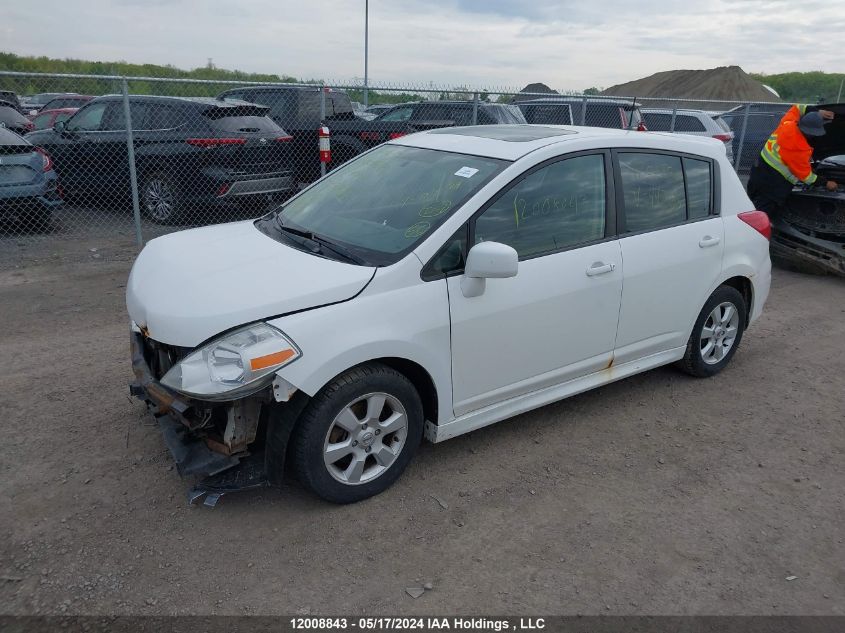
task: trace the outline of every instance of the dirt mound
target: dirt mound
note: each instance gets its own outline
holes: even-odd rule
[[[544,83],[537,82],[526,85],[518,94],[511,97],[510,102],[516,102],[533,99],[537,98],[544,94],[555,95],[560,94]]]
[[[774,102],[780,100],[759,82],[752,78],[738,66],[730,66],[704,70],[679,70],[659,72],[651,76],[611,87],[601,93],[605,95],[643,98],[655,97],[694,99],[706,99],[743,102],[752,101]]]

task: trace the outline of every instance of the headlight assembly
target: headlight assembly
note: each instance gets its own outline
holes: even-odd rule
[[[271,381],[271,376],[280,368],[292,362],[301,356],[300,350],[279,330],[265,323],[257,323],[231,332],[193,351],[170,369],[160,381],[163,385],[189,396],[209,400],[228,400],[258,391]]]

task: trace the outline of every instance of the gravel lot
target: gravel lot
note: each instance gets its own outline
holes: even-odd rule
[[[10,237],[0,239],[0,495],[0,614],[288,614],[297,613],[468,614],[845,614],[845,288],[845,282],[777,270],[765,316],[749,331],[731,367],[713,379],[695,380],[666,367],[587,393],[437,446],[424,445],[404,477],[387,493],[354,506],[339,507],[322,503],[291,481],[281,489],[226,496],[214,510],[186,505],[187,482],[181,481],[150,417],[128,396],[129,368],[124,286],[134,252],[131,231],[118,239]],[[415,601],[404,590],[427,581],[434,587]]]

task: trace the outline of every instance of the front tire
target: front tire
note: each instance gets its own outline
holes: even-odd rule
[[[708,377],[719,373],[730,361],[739,346],[745,327],[747,315],[747,306],[741,293],[731,286],[720,286],[713,293],[703,307],[696,321],[689,339],[684,357],[680,362],[681,369],[694,377]]]
[[[336,378],[319,392],[307,405],[294,430],[292,459],[294,472],[305,486],[327,501],[344,504],[359,501],[383,492],[398,479],[415,453],[421,441],[423,428],[423,407],[417,390],[404,375],[380,363],[372,363],[353,368]]]

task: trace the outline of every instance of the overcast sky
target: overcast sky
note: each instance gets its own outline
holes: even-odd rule
[[[557,89],[582,89],[592,86],[606,87],[664,70],[739,65],[749,72],[776,72],[809,70],[844,71],[839,44],[845,29],[845,14],[839,0],[445,0],[369,0],[369,74],[372,82],[522,88],[528,82],[541,81]],[[364,76],[364,0],[41,0],[35,3],[4,0],[0,22],[0,50],[21,54],[174,65],[183,68],[203,67],[210,56],[218,67],[340,81]]]

